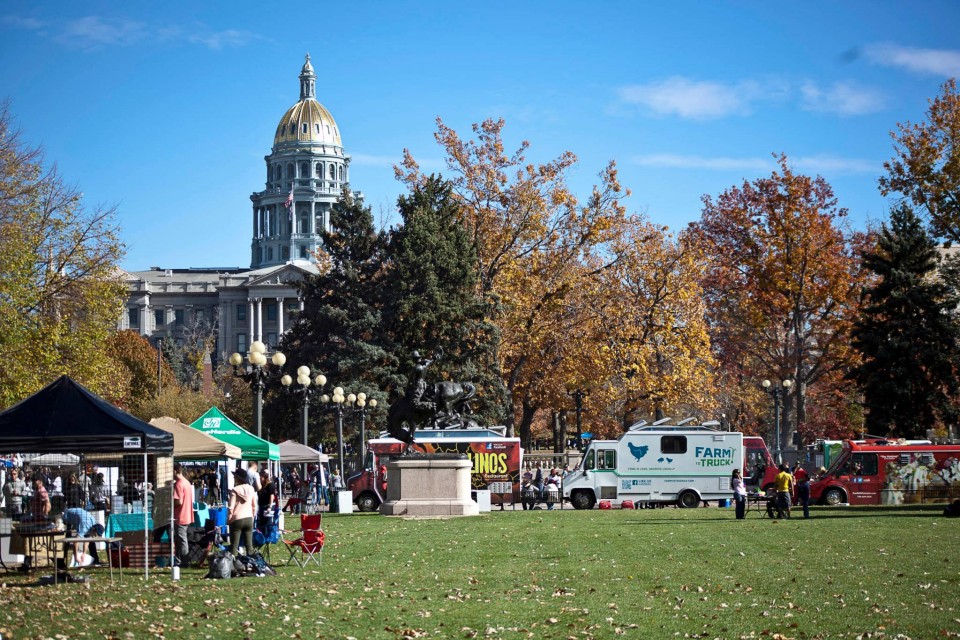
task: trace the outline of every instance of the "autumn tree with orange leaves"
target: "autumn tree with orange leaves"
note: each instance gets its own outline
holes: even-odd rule
[[[726,190],[715,199],[704,195],[702,218],[688,230],[710,258],[702,282],[706,297],[713,344],[722,373],[730,377],[719,386],[735,388],[748,395],[736,399],[744,413],[742,427],[751,427],[751,408],[759,409],[758,423],[769,413],[769,399],[764,398],[758,384],[764,379],[795,381],[785,399],[780,439],[781,447],[790,443],[795,428],[806,429],[808,389],[825,384],[837,384],[837,372],[846,371],[856,357],[849,344],[851,327],[859,308],[859,294],[866,280],[857,256],[865,238],[850,231],[830,185],[821,177],[812,178],[792,172],[785,155],[778,156],[779,172]]]
[[[527,141],[514,154],[506,154],[502,137],[504,121],[490,119],[472,127],[477,140],[464,140],[438,118],[437,142],[445,149],[450,182],[460,203],[461,219],[476,249],[479,290],[488,301],[491,319],[501,327],[502,339],[499,356],[511,406],[521,415],[520,434],[526,443],[534,415],[542,406],[556,406],[570,381],[564,378],[564,363],[573,355],[569,347],[571,331],[581,323],[575,312],[582,307],[573,301],[591,284],[591,278],[619,259],[609,244],[620,235],[628,219],[619,200],[629,194],[620,185],[613,162],[600,173],[600,183],[583,203],[566,186],[566,172],[577,160],[569,151],[550,162],[538,165],[526,162]],[[422,185],[427,178],[407,150],[402,165],[395,168],[398,179],[411,186]],[[514,433],[515,422],[512,410],[507,412],[508,433]]]
[[[930,102],[926,121],[918,124],[907,122],[898,125],[898,130],[892,133],[896,157],[883,164],[889,174],[879,179],[880,192],[884,195],[899,193],[916,205],[918,210],[926,213],[934,236],[960,243],[960,98],[955,79],[950,79],[942,86],[941,94]]]
[[[601,371],[597,376],[607,381],[602,392],[593,397],[608,407],[616,407],[618,421],[624,429],[634,421],[660,416],[715,418],[713,411],[716,407],[713,377],[714,360],[711,352],[703,294],[700,283],[705,262],[700,247],[684,236],[677,240],[668,234],[666,228],[638,221],[614,244],[622,259],[601,275],[601,287],[593,306],[600,318],[596,325],[604,328]]]

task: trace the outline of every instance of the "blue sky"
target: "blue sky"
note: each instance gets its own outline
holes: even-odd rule
[[[826,177],[857,228],[885,218],[887,206],[875,183],[892,151],[889,131],[904,120],[919,121],[946,78],[960,75],[960,2],[850,2],[783,3],[713,2],[320,3],[265,5],[261,3],[4,3],[0,9],[0,86],[29,142],[42,145],[64,175],[83,190],[88,205],[117,203],[127,254],[123,267],[248,266],[252,223],[249,194],[264,188],[265,162],[279,117],[298,99],[298,72],[307,51],[318,73],[317,96],[336,118],[351,165],[352,187],[363,191],[379,219],[389,225],[400,186],[391,169],[408,147],[425,169],[443,171],[443,156],[433,137],[437,116],[464,135],[486,117],[504,117],[509,144],[530,141],[530,160],[546,161],[569,149],[580,158],[569,183],[585,197],[599,172],[611,158],[618,162],[623,183],[633,191],[627,207],[677,231],[700,216],[701,197],[771,173],[773,153],[785,152],[797,171]]]

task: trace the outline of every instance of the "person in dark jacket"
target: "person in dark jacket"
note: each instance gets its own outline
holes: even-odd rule
[[[802,508],[804,518],[809,518],[810,487],[809,478],[806,474],[803,477],[797,480],[796,488],[797,498],[799,503]]]

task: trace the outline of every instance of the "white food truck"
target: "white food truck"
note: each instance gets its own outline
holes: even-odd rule
[[[717,422],[702,425],[666,424],[666,419],[650,425],[641,422],[632,427],[617,440],[597,440],[590,443],[578,467],[563,480],[563,495],[576,509],[591,509],[601,500],[609,500],[613,505],[629,500],[639,503],[674,503],[683,508],[697,507],[702,501],[732,498],[730,480],[733,469],[743,469],[743,433],[716,430]]]

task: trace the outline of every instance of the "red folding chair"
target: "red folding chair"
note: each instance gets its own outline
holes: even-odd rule
[[[286,564],[293,562],[303,569],[312,560],[318,567],[322,558],[322,551],[325,540],[325,535],[321,527],[322,514],[301,514],[301,537],[294,540],[281,539],[291,555]]]

